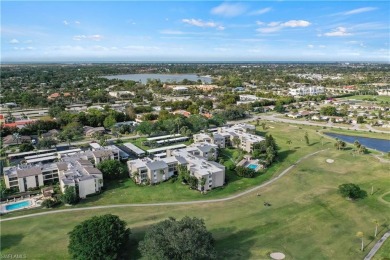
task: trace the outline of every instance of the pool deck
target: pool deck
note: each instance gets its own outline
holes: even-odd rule
[[[41,206],[37,203],[38,197],[32,197],[30,198],[26,198],[18,200],[13,200],[6,202],[1,203],[0,208],[0,213],[3,214],[10,212],[13,212],[18,210],[27,209],[38,207]],[[22,202],[24,201],[30,201],[30,205],[29,206],[16,209],[11,210],[7,210],[5,206],[9,205]]]

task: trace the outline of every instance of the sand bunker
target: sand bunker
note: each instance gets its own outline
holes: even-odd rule
[[[334,160],[332,159],[326,159],[326,162],[332,164],[330,163],[334,163]]]
[[[271,253],[270,256],[271,258],[277,260],[281,260],[285,258],[285,254],[278,252],[273,252],[275,253]]]

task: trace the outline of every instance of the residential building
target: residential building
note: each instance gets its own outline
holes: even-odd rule
[[[211,157],[216,158],[217,154],[217,146],[215,145],[204,143],[195,143],[190,146],[185,148],[172,150],[167,150],[167,158],[157,158],[153,159],[147,158],[139,159],[128,161],[128,167],[131,177],[133,177],[137,183],[143,183],[148,182],[151,184],[159,183],[168,179],[177,173],[177,169],[179,165],[185,166],[192,176],[194,176],[199,179],[205,179],[205,185],[202,187],[199,180],[198,190],[209,190],[223,185],[225,178],[225,167],[212,161],[207,161],[207,158]]]
[[[289,94],[293,96],[298,96],[313,95],[317,95],[324,94],[325,92],[325,88],[321,86],[300,86],[296,88],[290,88],[289,90]]]

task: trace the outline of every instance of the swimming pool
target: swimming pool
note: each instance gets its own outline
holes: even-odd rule
[[[246,167],[250,169],[256,170],[258,166],[257,164],[250,164]]]
[[[26,201],[22,201],[15,203],[9,204],[5,206],[5,209],[8,211],[16,210],[21,209],[27,207],[29,207],[31,204],[30,200],[24,200]]]

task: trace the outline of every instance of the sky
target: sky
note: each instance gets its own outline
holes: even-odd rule
[[[389,44],[390,38],[389,22],[390,12],[390,3],[386,1],[287,1],[155,1],[39,1],[1,1],[1,62],[114,61],[132,62],[141,61],[260,61],[371,61],[390,62]]]

